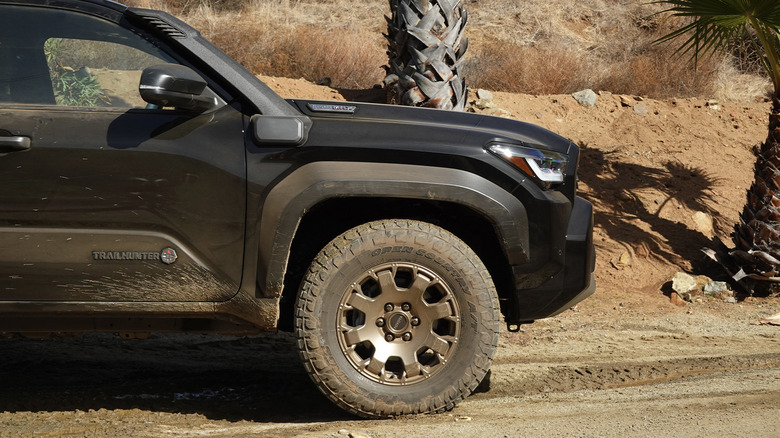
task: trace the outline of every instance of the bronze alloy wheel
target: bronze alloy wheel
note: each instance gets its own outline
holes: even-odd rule
[[[382,383],[404,385],[417,383],[431,377],[441,370],[456,350],[460,327],[460,312],[458,304],[448,285],[439,276],[422,266],[411,263],[388,263],[366,270],[344,293],[339,306],[339,316],[337,326],[339,345],[353,367],[369,379]]]
[[[426,222],[397,219],[389,219],[367,223],[348,230],[328,243],[313,261],[301,284],[296,303],[295,327],[300,355],[307,372],[323,394],[344,409],[359,416],[378,418],[418,413],[447,411],[472,392],[487,374],[498,340],[500,314],[497,294],[489,273],[476,253],[464,242],[447,230]]]

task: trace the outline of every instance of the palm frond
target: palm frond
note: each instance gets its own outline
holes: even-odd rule
[[[663,43],[681,38],[685,38],[674,54],[689,55],[697,64],[699,58],[725,49],[730,42],[744,34],[751,28],[756,32],[766,56],[765,66],[775,86],[775,93],[780,92],[780,9],[780,1],[776,0],[657,0],[652,3],[670,6],[663,11],[689,20],[686,24],[655,41],[655,43]]]

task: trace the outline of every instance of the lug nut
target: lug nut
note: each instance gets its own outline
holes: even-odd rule
[[[412,326],[416,326],[420,325],[420,319],[417,317],[412,317],[410,321]]]
[[[387,333],[385,336],[385,340],[388,342],[392,342],[395,338],[394,337],[391,333]]]
[[[403,303],[402,306],[402,310],[405,311],[409,311],[411,309],[411,305],[408,303]]]
[[[411,340],[412,338],[412,336],[410,332],[405,332],[402,337],[403,341],[407,341],[407,342]]]
[[[385,319],[381,317],[376,320],[376,326],[379,327],[383,327],[385,324]]]
[[[388,303],[384,306],[384,310],[387,312],[389,312],[393,310],[394,308],[393,304],[389,303]]]

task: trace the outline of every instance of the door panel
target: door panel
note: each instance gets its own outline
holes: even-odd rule
[[[0,124],[6,131],[31,138],[32,147],[26,151],[10,153],[0,157],[0,198],[0,300],[198,301],[227,299],[237,291],[240,280],[243,253],[245,188],[244,175],[243,120],[240,112],[228,106],[212,114],[192,116],[173,111],[128,110],[122,111],[37,108],[0,109]],[[179,257],[171,264],[162,263],[160,252],[170,247]]]

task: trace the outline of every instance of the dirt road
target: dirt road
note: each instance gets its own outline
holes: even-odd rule
[[[319,394],[300,368],[291,335],[242,338],[184,335],[158,335],[144,341],[125,341],[107,334],[60,340],[7,340],[0,342],[0,436],[197,436],[332,437],[362,434],[373,437],[442,436],[484,437],[557,436],[776,436],[780,415],[780,327],[750,325],[760,318],[780,310],[778,301],[739,304],[707,303],[651,314],[635,312],[628,306],[589,308],[584,302],[579,310],[525,327],[523,332],[502,334],[489,390],[472,396],[449,413],[378,421],[357,420],[341,413]]]

